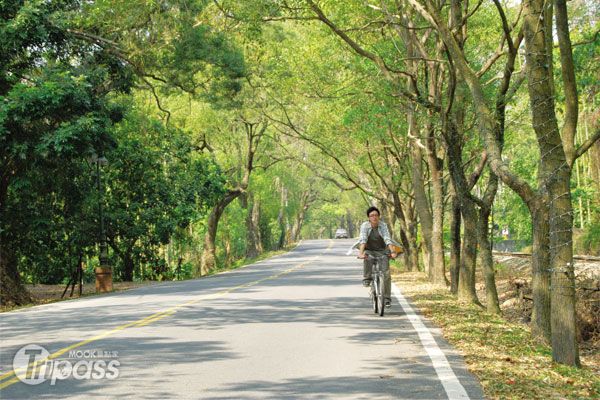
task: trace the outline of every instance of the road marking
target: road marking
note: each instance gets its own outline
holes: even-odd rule
[[[267,277],[207,295],[201,295],[196,298],[150,315],[144,318],[124,324],[93,337],[74,344],[59,350],[51,354],[45,358],[31,363],[23,367],[4,374],[0,376],[0,381],[5,381],[0,384],[0,389],[10,386],[15,383],[20,381],[18,374],[25,372],[29,366],[37,366],[49,360],[54,359],[71,350],[99,340],[125,329],[133,326],[142,327],[166,317],[173,315],[180,308],[206,300],[216,299],[232,292],[236,290],[253,286],[265,281],[274,279],[290,273],[305,266],[307,264],[318,259],[323,253],[329,251],[332,247],[334,243],[331,239],[328,247],[320,254],[290,268]],[[12,379],[4,380],[11,377]]]
[[[392,291],[406,314],[414,329],[418,334],[422,345],[430,358],[437,375],[444,388],[449,400],[460,400],[470,399],[465,389],[459,381],[451,367],[446,357],[435,341],[431,332],[425,325],[419,315],[415,313],[412,307],[404,297],[396,284],[392,281]]]

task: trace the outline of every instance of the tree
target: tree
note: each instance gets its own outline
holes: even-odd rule
[[[76,7],[76,2],[63,1],[59,2],[5,2],[2,6],[0,64],[2,70],[0,78],[0,157],[2,161],[2,174],[0,188],[0,220],[5,221],[6,204],[11,192],[11,186],[31,168],[40,162],[47,162],[58,171],[63,162],[85,157],[95,148],[100,147],[107,137],[106,133],[112,124],[121,118],[119,107],[112,104],[106,96],[113,91],[125,92],[130,89],[131,81],[128,69],[116,63],[109,54],[71,37],[65,27],[54,23],[66,11]],[[12,242],[16,237],[3,226],[0,235],[0,280],[3,303],[22,304],[30,300],[21,284]]]
[[[166,128],[159,123],[132,111],[123,122],[117,125],[115,133],[116,147],[105,153],[109,163],[104,176],[107,187],[106,204],[107,235],[109,244],[122,263],[122,280],[133,281],[135,265],[146,260],[159,260],[158,248],[169,243],[176,230],[186,228],[190,223],[203,217],[207,210],[215,204],[224,191],[224,180],[218,168],[211,159],[194,152],[189,135],[174,128]]]
[[[459,72],[468,85],[478,110],[479,128],[486,144],[493,172],[522,197],[532,213],[534,229],[534,299],[536,307],[534,328],[552,340],[553,360],[572,365],[579,365],[576,335],[574,301],[574,283],[572,259],[572,215],[569,184],[570,180],[570,165],[600,137],[600,132],[575,149],[574,143],[577,118],[576,91],[565,3],[557,2],[557,28],[563,68],[564,84],[569,94],[567,112],[561,136],[554,108],[552,71],[551,38],[546,34],[552,30],[552,8],[543,9],[541,1],[526,1],[524,5],[524,34],[526,50],[529,95],[532,108],[532,125],[537,137],[541,156],[537,191],[510,170],[500,155],[500,146],[496,137],[493,115],[487,105],[479,79],[468,65],[458,43],[442,21],[435,7],[428,0],[425,7],[415,0],[408,0],[413,7],[438,30]],[[550,314],[551,299],[556,309]],[[508,42],[512,42],[509,32],[505,30]],[[548,290],[552,275],[552,293]]]
[[[239,123],[243,128],[245,138],[240,147],[240,155],[238,167],[234,171],[234,177],[237,176],[239,180],[230,180],[228,185],[232,185],[216,203],[209,215],[207,223],[207,231],[205,237],[199,275],[205,275],[215,268],[216,264],[216,237],[219,221],[226,207],[234,200],[245,192],[249,184],[250,177],[253,171],[258,148],[268,126],[267,122],[252,122],[245,120],[242,116],[241,120],[234,121],[234,125],[230,128],[235,132],[238,128],[235,123]]]

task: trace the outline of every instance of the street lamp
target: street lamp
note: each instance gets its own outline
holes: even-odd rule
[[[90,160],[96,164],[96,180],[99,197],[98,204],[98,209],[100,225],[100,242],[99,267],[97,267],[95,271],[96,279],[96,292],[107,292],[112,291],[112,270],[108,263],[108,255],[106,237],[102,202],[103,192],[101,182],[101,167],[108,165],[108,160],[103,156],[98,157],[98,154],[93,154]]]

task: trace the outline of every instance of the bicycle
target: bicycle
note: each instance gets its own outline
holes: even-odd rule
[[[381,256],[374,256],[368,255],[367,257],[371,258],[375,260],[373,267],[371,276],[370,295],[372,301],[374,313],[380,316],[384,316],[385,304],[384,290],[385,278],[385,274],[381,267],[380,259],[381,260],[388,257],[387,255]]]

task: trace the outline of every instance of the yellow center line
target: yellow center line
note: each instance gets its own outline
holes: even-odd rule
[[[121,325],[88,339],[79,342],[59,350],[40,360],[32,362],[28,365],[6,373],[0,376],[0,382],[12,376],[13,378],[0,383],[0,389],[7,387],[19,381],[18,373],[26,372],[28,367],[32,366],[37,367],[45,362],[56,358],[71,350],[99,340],[125,329],[133,326],[142,327],[174,314],[180,308],[200,302],[204,300],[210,300],[222,297],[236,290],[253,286],[265,281],[275,279],[303,267],[310,262],[318,259],[321,255],[317,255],[311,259],[281,272],[264,278],[223,290],[213,294],[199,296],[196,298],[155,313],[144,318]],[[326,251],[329,251],[333,245],[333,241],[331,239]]]

